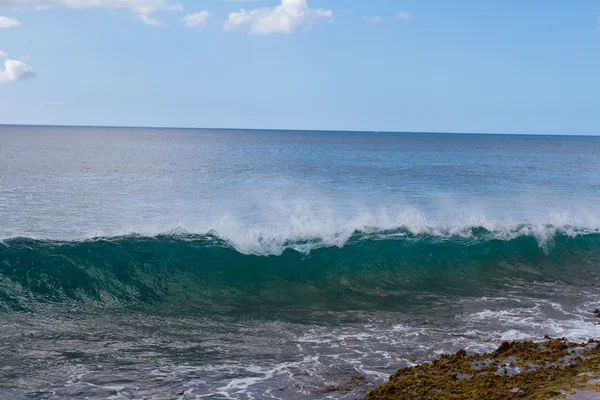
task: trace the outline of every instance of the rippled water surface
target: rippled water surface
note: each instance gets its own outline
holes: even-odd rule
[[[196,398],[287,399],[359,397],[399,367],[425,361],[444,351],[492,349],[502,340],[554,335],[579,340],[600,336],[600,327],[591,311],[600,303],[600,138],[588,137],[512,136],[200,130],[2,126],[0,134],[0,399],[192,399]]]

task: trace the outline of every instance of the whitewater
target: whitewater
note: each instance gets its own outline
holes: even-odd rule
[[[245,399],[356,398],[398,368],[430,360],[434,355],[463,348],[476,351],[494,349],[501,340],[539,338],[546,334],[577,340],[600,336],[600,326],[592,312],[600,302],[600,138],[567,136],[320,132],[1,126],[0,141],[0,399],[112,398],[117,399],[226,398]]]

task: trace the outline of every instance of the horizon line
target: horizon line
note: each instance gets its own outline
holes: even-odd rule
[[[205,127],[149,126],[121,125],[103,125],[71,124],[8,124],[0,123],[0,128],[7,127],[44,127],[67,128],[101,128],[124,129],[153,129],[176,130],[193,130],[236,131],[258,131],[281,132],[339,133],[356,134],[422,134],[441,135],[445,134],[462,135],[476,135],[519,136],[557,136],[580,137],[599,137],[600,133],[517,133],[495,132],[481,132],[471,131],[467,132],[451,131],[403,131],[381,130],[351,130],[317,129],[263,128],[225,128]]]

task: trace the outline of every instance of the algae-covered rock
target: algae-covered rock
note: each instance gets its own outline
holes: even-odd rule
[[[365,399],[372,400],[380,399],[407,400],[431,399],[435,400],[450,399],[462,400],[547,399],[559,399],[578,390],[600,390],[600,348],[594,340],[583,343],[575,343],[562,339],[547,339],[542,342],[526,341],[504,342],[493,352],[481,354],[469,354],[463,349],[452,355],[445,354],[430,363],[400,369],[390,377],[389,381],[368,392]]]

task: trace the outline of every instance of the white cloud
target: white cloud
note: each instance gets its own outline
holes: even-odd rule
[[[17,27],[21,25],[19,21],[15,19],[8,18],[3,16],[0,16],[0,28],[8,28]]]
[[[203,11],[187,15],[181,19],[185,26],[190,27],[200,27],[205,26],[207,21],[211,17],[211,13],[207,11]]]
[[[17,60],[9,59],[5,59],[4,64],[4,69],[0,69],[0,83],[5,83],[23,80],[35,77],[35,74],[30,66],[21,61]],[[4,58],[6,55],[4,52]]]
[[[164,23],[156,18],[150,16],[146,14],[140,14],[135,18],[140,21],[141,21],[146,24],[158,27],[162,27],[166,26]]]
[[[178,3],[174,3],[170,0],[0,0],[0,8],[4,7],[21,10],[28,9],[46,9],[56,7],[62,7],[80,9],[93,7],[114,9],[119,8],[129,9],[138,14],[136,19],[148,24],[156,26],[165,26],[162,22],[155,18],[149,16],[150,13],[160,10],[183,10],[182,6]]]
[[[146,14],[157,10],[166,9],[181,9],[180,5],[169,0],[0,0],[0,7],[4,7],[16,9],[42,9],[56,7],[81,8],[97,7],[110,8],[127,8],[141,14]]]
[[[1,50],[0,51],[0,58],[5,58],[7,57],[7,53]]]
[[[383,19],[383,17],[381,16],[368,16],[363,18],[370,23],[376,24],[377,23],[381,22]]]
[[[397,12],[396,19],[402,20],[406,20],[411,18],[413,16],[407,11],[402,11],[398,13]]]
[[[224,25],[224,30],[231,30],[241,25],[248,24],[250,33],[255,34],[264,35],[272,33],[280,33],[289,34],[293,32],[296,27],[303,25],[310,25],[320,19],[325,18],[331,20],[333,16],[333,12],[322,8],[318,9],[309,9],[305,0],[281,0],[281,4],[272,8],[261,8],[250,10],[241,9],[239,12],[234,12],[230,13],[228,18]]]

